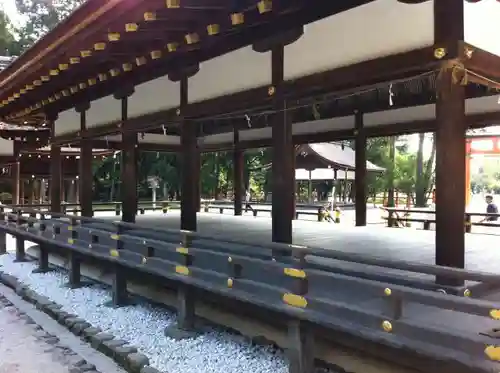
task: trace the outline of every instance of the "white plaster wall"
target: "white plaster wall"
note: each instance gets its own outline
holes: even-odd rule
[[[257,140],[271,138],[272,136],[272,128],[270,127],[266,127],[264,128],[252,129],[248,130],[240,131],[239,136],[240,141],[244,141]]]
[[[128,99],[128,113],[129,117],[133,117],[168,109],[178,107],[180,103],[180,91],[179,82],[172,82],[166,76],[147,82],[143,83],[135,87],[135,93]]]
[[[435,118],[435,104],[431,104],[407,108],[396,109],[365,114],[363,119],[365,127],[370,127],[391,124],[410,122],[417,120],[426,120]]]
[[[167,135],[159,134],[144,134],[144,139],[141,134],[139,134],[138,139],[138,143],[160,144],[176,145],[180,145],[180,136]]]
[[[159,134],[151,134],[145,133],[144,138],[140,132],[138,138],[138,142],[144,144],[159,144],[176,145],[180,145],[180,136],[167,135]],[[122,142],[122,135],[111,135],[109,136],[101,137],[100,140],[108,141],[113,142]]]
[[[80,114],[73,109],[69,109],[59,114],[59,116],[55,123],[55,135],[58,136],[69,133],[79,131],[80,129]]]
[[[116,99],[112,95],[93,101],[91,104],[90,108],[87,113],[87,127],[89,128],[98,127],[116,121],[121,120],[121,101]]]
[[[319,133],[338,130],[343,130],[350,129],[354,128],[354,116],[345,116],[347,117],[342,117],[319,120],[303,122],[293,123],[292,126],[292,131],[293,135],[308,134],[315,133]]]
[[[0,155],[10,156],[14,155],[14,141],[12,140],[8,140],[1,138],[0,139]]]
[[[470,3],[465,1],[464,8],[464,38],[467,43],[487,51],[496,55],[500,56],[500,44],[498,41],[498,36],[500,32],[500,2],[497,0],[482,0],[476,3]]]
[[[270,52],[264,53],[257,53],[249,46],[202,63],[199,72],[188,80],[189,88],[189,102],[196,102],[246,90],[257,87],[270,84],[271,82],[271,56]]]
[[[234,135],[231,131],[231,133],[226,133],[211,135],[206,136],[199,138],[198,139],[198,145],[203,146],[203,145],[222,144],[233,143],[234,139]]]
[[[372,2],[313,23],[305,26],[303,36],[297,41],[285,47],[284,64],[285,79],[292,79],[319,72],[394,54],[413,50],[432,45],[434,41],[434,22],[433,1],[427,1],[421,4],[403,4],[396,0],[377,0]]]
[[[390,124],[405,123],[420,120],[428,120],[435,119],[435,104],[431,104],[414,107],[405,108],[364,114],[364,125],[367,127],[375,127]],[[465,105],[465,112],[467,115],[474,114],[500,111],[499,97],[498,95],[484,97],[467,99]]]

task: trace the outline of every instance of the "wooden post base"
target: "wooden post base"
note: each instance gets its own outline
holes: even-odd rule
[[[310,326],[303,321],[297,320],[291,320],[288,324],[288,332],[289,346],[287,350],[287,354],[289,362],[289,373],[314,373],[314,335]]]

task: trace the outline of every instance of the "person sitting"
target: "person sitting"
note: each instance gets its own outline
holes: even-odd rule
[[[489,214],[498,214],[498,209],[497,205],[493,202],[493,196],[489,195],[485,196],[485,200],[487,204],[486,213]],[[481,222],[491,222],[498,221],[498,216],[496,215],[490,215],[492,216],[486,216],[483,220],[482,218]]]

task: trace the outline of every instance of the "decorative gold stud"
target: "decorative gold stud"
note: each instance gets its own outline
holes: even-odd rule
[[[471,293],[470,289],[465,289],[463,294],[465,298],[466,297],[471,297],[472,293]]]
[[[13,97],[15,98],[19,98],[20,97],[20,93],[14,93]]]
[[[445,57],[447,52],[445,48],[439,47],[441,48],[436,48],[434,51],[434,57],[437,59],[441,59]]]
[[[73,86],[71,88],[70,86],[70,91],[73,95],[74,94],[78,92],[78,86]]]
[[[220,26],[217,24],[211,24],[207,26],[207,31],[208,35],[213,36],[213,35],[217,35],[220,31]]]
[[[244,23],[244,13],[234,13],[232,14],[231,15],[231,22],[233,26],[239,25]]]
[[[268,95],[271,96],[275,94],[276,90],[274,86],[270,86],[268,89]]]
[[[488,345],[484,351],[484,352],[488,357],[490,360],[495,361],[500,361],[500,347],[490,345],[489,347]]]
[[[152,12],[145,12],[144,15],[144,20],[147,21],[155,21],[156,19],[156,13]]]
[[[118,75],[119,75],[120,71],[118,69],[114,68],[115,69],[110,69],[110,71],[109,71],[111,76],[114,77]]]
[[[96,80],[95,78],[92,78],[88,79],[88,85],[91,86],[95,85],[96,84]]]
[[[61,94],[65,97],[69,96],[70,93],[69,92],[66,88],[65,90],[63,90],[62,89]]]
[[[199,35],[196,33],[190,33],[186,35],[185,36],[186,43],[190,45],[195,43],[199,42]]]
[[[233,286],[233,280],[232,278],[228,278],[227,281],[227,286],[230,288],[234,287]]]
[[[177,50],[178,44],[179,43],[173,42],[167,44],[167,49],[169,52],[173,52]]]
[[[87,84],[83,82],[82,82],[78,84],[80,90],[81,89],[85,89],[87,86]]]
[[[386,332],[391,332],[393,329],[393,327],[390,321],[388,321],[386,320],[382,322],[382,329]]]
[[[176,115],[179,116],[181,113],[181,111],[179,107],[176,111]]]
[[[159,50],[154,50],[156,51],[151,51],[150,54],[152,59],[154,60],[158,59],[162,57],[162,52]]]
[[[232,257],[228,257],[228,262],[231,263],[232,261]]]
[[[166,0],[166,7],[169,8],[180,8],[180,0]]]
[[[500,310],[496,309],[494,309],[490,311],[490,314],[489,312],[491,318],[495,320],[500,320]]]
[[[106,43],[102,42],[98,42],[100,43],[95,43],[94,45],[94,49],[97,51],[101,51],[105,49],[106,47]]]
[[[147,59],[143,56],[136,58],[136,62],[137,66],[141,66],[147,63]]]
[[[391,296],[392,292],[393,291],[389,288],[385,288],[384,290],[384,294],[387,296]]]
[[[99,74],[98,75],[99,82],[100,80],[101,82],[107,80],[107,75],[103,73]]]
[[[55,69],[51,69],[53,70],[50,70],[49,75],[52,76],[57,76],[59,74],[59,70]]]
[[[108,40],[112,42],[119,41],[120,39],[120,35],[121,37],[120,33],[109,33],[108,36]]]
[[[135,23],[127,23],[125,26],[125,31],[128,32],[136,32],[138,29],[138,25]]]
[[[126,72],[128,72],[132,70],[132,64],[128,63],[124,63],[122,66],[123,70]]]
[[[91,56],[92,52],[89,50],[82,50],[84,51],[80,51],[80,54],[82,58],[86,58]]]
[[[26,93],[26,89],[22,88],[24,89],[20,89],[20,93],[21,95]]]
[[[70,60],[70,64],[78,64],[80,62],[80,58],[78,57],[71,57]]]
[[[263,14],[271,11],[272,9],[272,0],[261,0],[257,5],[259,12],[259,13]]]
[[[34,80],[33,83],[34,86],[40,86],[42,85],[42,81],[40,80]]]

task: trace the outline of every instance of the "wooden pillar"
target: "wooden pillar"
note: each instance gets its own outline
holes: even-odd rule
[[[366,226],[367,222],[366,195],[367,197],[366,178],[367,171],[366,166],[366,150],[367,142],[366,135],[363,124],[363,114],[358,111],[355,114],[355,190],[355,212],[356,226]]]
[[[61,204],[62,198],[62,181],[61,158],[61,146],[51,145],[50,153],[51,155],[51,177],[50,188],[51,206],[50,210],[53,212],[61,212],[62,210]]]
[[[50,196],[51,198],[50,207],[50,211],[55,212],[62,212],[61,200],[62,194],[62,170],[61,147],[57,145],[51,144],[50,152],[51,166]],[[57,115],[51,115],[53,114],[47,116],[47,120],[50,122],[51,134],[52,138],[56,137],[55,136],[55,122],[57,119]]]
[[[79,195],[79,201],[81,209],[81,216],[91,217],[93,216],[92,201],[93,194],[92,155],[92,146],[90,140],[85,138],[86,132],[86,114],[90,106],[89,102],[77,107],[76,109],[80,114],[80,131],[82,138],[80,142],[79,176],[78,180],[76,180],[77,195]],[[80,182],[87,187],[82,188],[78,188],[79,181]]]
[[[137,133],[132,130],[128,124],[128,97],[133,93],[133,89],[121,92],[114,97],[121,100],[122,135],[122,143],[123,149],[122,154],[121,177],[121,191],[122,213],[122,221],[131,223],[135,222],[137,211],[137,184],[138,138]]]
[[[19,203],[21,204],[25,204],[25,182],[27,181],[21,178],[20,177],[19,184]]]
[[[80,204],[80,180],[78,175],[75,180],[76,198],[76,203],[79,204]]]
[[[41,179],[40,182],[40,198],[39,203],[41,204],[45,203],[46,197],[46,183],[45,179]]]
[[[234,137],[233,162],[233,173],[234,171],[233,180],[234,209],[234,216],[242,216],[242,205],[244,185],[244,150],[240,149],[239,138],[239,131],[235,128],[233,133]]]
[[[198,173],[197,171],[193,176],[196,189],[196,211],[199,212],[201,208],[201,192],[202,188],[201,183],[201,170],[202,166],[201,159],[201,152],[197,149],[196,153],[195,153]]]
[[[198,154],[196,131],[195,123],[181,119],[181,176],[182,180],[181,201],[181,229],[185,230],[196,231],[197,227],[197,185],[200,171],[197,159],[197,152]],[[180,114],[182,117],[188,103],[188,77],[182,76],[180,80]]]
[[[444,60],[436,83],[437,97],[436,104],[436,264],[460,268],[464,268],[465,260],[464,219],[465,208],[466,148],[465,87],[460,80],[464,77],[462,71],[457,72],[449,66],[449,60],[463,58],[464,52],[460,42],[464,36],[464,8],[463,1],[453,0],[441,0],[434,3],[435,31],[435,42],[441,49],[436,49],[435,56]],[[459,286],[460,282],[437,278],[438,282]]]
[[[14,152],[15,161],[12,165],[11,167],[12,189],[12,204],[16,205],[20,203],[20,156],[19,152],[16,148]]]
[[[284,78],[284,47],[281,45],[272,48],[272,87],[269,88],[269,92],[273,97],[273,108],[277,113],[273,115],[272,122],[272,138],[273,150],[272,173],[272,238],[273,242],[292,243],[292,222],[294,218],[294,170],[293,166],[294,150],[291,125],[286,108],[286,103],[283,97],[282,89]]]

